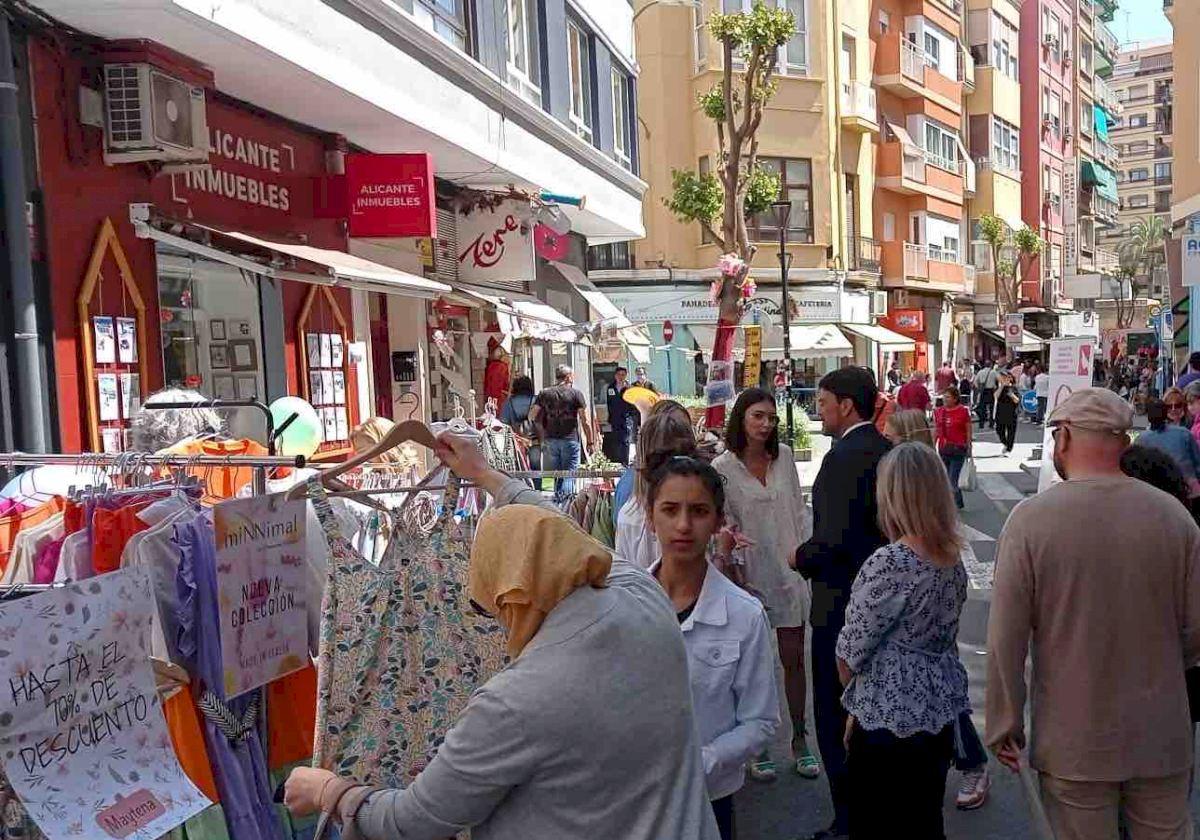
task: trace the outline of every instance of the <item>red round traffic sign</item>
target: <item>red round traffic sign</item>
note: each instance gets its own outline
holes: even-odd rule
[[[672,342],[674,337],[674,328],[673,323],[669,320],[664,320],[662,329],[664,341],[668,343]]]

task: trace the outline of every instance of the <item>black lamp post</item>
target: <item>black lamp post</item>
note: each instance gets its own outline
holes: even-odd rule
[[[778,255],[781,273],[783,321],[783,348],[786,373],[786,413],[787,445],[792,447],[794,439],[793,388],[793,375],[791,354],[789,272],[793,256],[786,249],[786,240],[788,224],[792,207],[790,201],[776,201],[771,204],[779,234],[779,250]]]

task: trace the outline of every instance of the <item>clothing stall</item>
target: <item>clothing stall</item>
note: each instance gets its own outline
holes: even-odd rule
[[[0,453],[0,469],[35,468],[12,478],[0,499],[0,683],[14,688],[0,694],[0,823],[5,836],[95,838],[173,834],[179,840],[310,840],[316,823],[291,817],[275,799],[291,768],[312,763],[375,785],[406,785],[426,766],[469,695],[505,664],[503,632],[495,620],[472,610],[466,590],[473,528],[490,500],[440,466],[426,472],[413,461],[383,464],[369,456],[316,470],[297,457],[213,455],[198,446],[176,453],[59,455]],[[568,479],[573,486],[564,507],[586,530],[611,544],[612,470],[519,471],[510,436],[452,421],[433,428],[476,436],[490,463],[524,480]],[[20,702],[18,687],[41,703]]]

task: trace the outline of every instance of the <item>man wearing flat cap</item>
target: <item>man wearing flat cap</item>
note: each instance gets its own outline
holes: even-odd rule
[[[1200,531],[1185,508],[1173,497],[1141,481],[1122,475],[1119,464],[1133,419],[1130,405],[1108,389],[1086,388],[1063,400],[1046,421],[1054,436],[1054,466],[1064,481],[1016,506],[999,538],[990,618],[986,740],[1003,764],[1016,770],[1026,744],[1025,711],[1027,690],[1033,706],[1028,761],[1040,774],[1041,796],[1057,840],[1094,840],[1117,837],[1120,812],[1132,840],[1192,838],[1188,799],[1193,737],[1183,671],[1200,660]],[[1030,686],[1026,686],[1026,657],[1033,650]]]

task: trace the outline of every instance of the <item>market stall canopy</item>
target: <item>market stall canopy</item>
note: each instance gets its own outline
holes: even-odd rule
[[[1022,342],[1014,348],[1016,352],[1025,353],[1040,352],[1047,342],[1043,339],[1034,334],[1027,331],[1023,331]],[[980,327],[979,330],[990,336],[1000,343],[1004,343],[1005,339],[1003,333],[992,329]]]
[[[915,351],[915,340],[877,325],[859,324],[841,324],[842,330],[850,332],[878,343],[887,351]]]
[[[596,318],[600,319],[602,336],[608,329],[615,329],[620,341],[637,362],[647,365],[650,361],[651,342],[645,326],[633,324],[625,315],[603,292],[577,287],[578,291],[588,302]]]
[[[139,222],[134,225],[138,235],[202,257],[268,276],[304,282],[312,282],[379,292],[430,298],[452,290],[448,285],[360,258],[345,252],[303,245],[265,240],[236,231],[219,229],[200,225],[193,226],[229,242],[231,250],[227,251],[161,230],[147,223]],[[269,264],[259,264],[238,253],[236,242],[259,251],[284,255],[321,267],[325,271],[324,275],[282,270]]]

